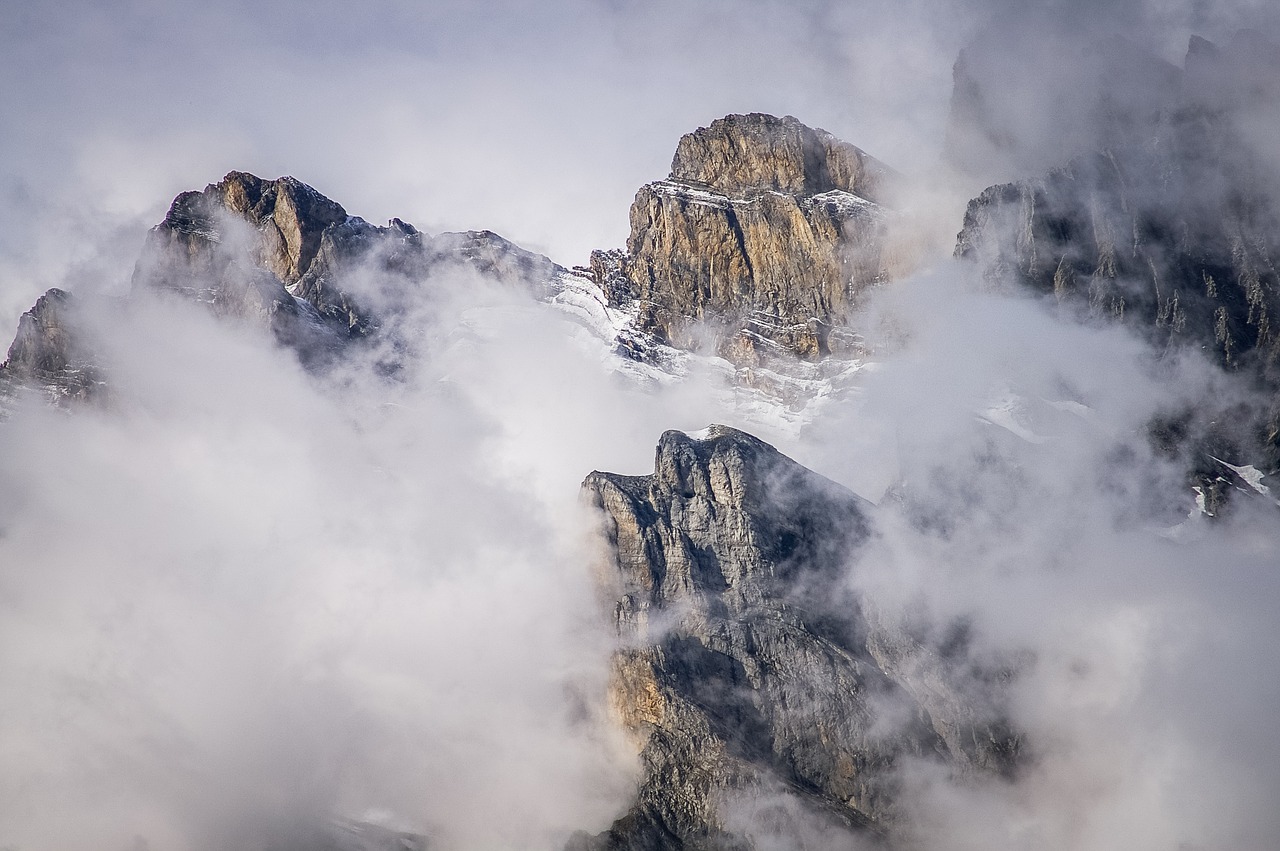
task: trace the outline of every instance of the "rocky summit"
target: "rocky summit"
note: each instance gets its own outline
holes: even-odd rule
[[[601,511],[614,558],[604,581],[613,593],[613,619],[624,649],[615,657],[611,702],[639,748],[645,772],[634,805],[607,833],[580,842],[592,849],[750,848],[744,832],[798,833],[805,821],[817,820],[833,831],[890,835],[896,819],[894,765],[904,756],[933,759],[958,771],[1002,771],[1011,767],[1018,745],[989,705],[981,709],[965,698],[943,650],[912,634],[902,622],[842,589],[841,576],[855,563],[874,526],[874,506],[741,431],[713,425],[701,433],[666,432],[657,446],[654,473],[640,477],[593,472],[582,485],[586,499]],[[757,801],[773,826],[757,823],[723,804],[744,798]],[[876,722],[887,706],[898,706],[902,722],[894,726]]]
[[[464,271],[536,290],[560,268],[546,258],[524,250],[488,230],[430,236],[396,218],[383,228],[347,214],[342,206],[290,176],[268,181],[244,172],[230,172],[221,182],[176,197],[164,221],[151,230],[133,276],[134,288],[178,293],[205,303],[218,314],[248,318],[270,326],[278,339],[298,351],[305,361],[324,359],[346,341],[367,337],[397,312],[408,293],[436,274]]]
[[[568,842],[577,851],[759,849],[818,830],[809,847],[904,843],[903,767],[923,764],[958,783],[1017,777],[1028,749],[1005,698],[1023,672],[1014,664],[982,667],[969,658],[967,624],[930,621],[866,596],[851,579],[873,559],[883,510],[741,430],[714,425],[696,434],[667,430],[658,441],[653,473],[635,476],[593,471],[581,486],[607,547],[595,570],[615,635],[608,699],[639,760],[634,794],[606,829],[579,830]],[[873,289],[891,283],[884,248],[899,175],[862,150],[790,117],[729,115],[680,138],[668,176],[638,189],[625,250],[596,251],[587,266],[570,270],[487,231],[429,235],[398,219],[376,227],[291,176],[270,180],[235,170],[201,191],[183,192],[145,239],[128,299],[177,298],[201,303],[222,320],[254,326],[321,375],[359,346],[384,342],[392,358],[419,344],[399,327],[406,307],[445,275],[472,275],[519,291],[575,320],[620,375],[676,382],[689,358],[770,372],[780,383],[806,366],[865,355],[846,326]],[[1232,488],[1270,494],[1251,458],[1280,467],[1280,299],[1280,223],[1262,174],[1226,118],[1238,73],[1207,44],[1194,44],[1176,109],[1162,101],[1148,125],[1042,175],[992,185],[968,204],[955,251],[998,285],[1064,305],[1075,320],[1131,323],[1156,343],[1155,351],[1203,350],[1223,369],[1263,389],[1256,410],[1174,412],[1149,428],[1149,438],[1173,455],[1200,440],[1193,476],[1204,513],[1213,514]],[[33,388],[63,403],[108,398],[112,367],[98,354],[77,297],[53,288],[23,316],[0,373],[0,396]],[[303,848],[420,848],[429,843],[415,834],[347,820]],[[957,115],[985,122],[991,95],[961,66]],[[971,139],[994,145],[1008,135],[986,126]],[[813,398],[832,393],[832,385],[815,379],[805,389]],[[782,408],[778,395],[752,402]],[[1248,76],[1249,99],[1262,83]]]
[[[631,231],[625,254],[592,258],[597,282],[621,302],[635,300],[640,326],[680,349],[708,349],[738,364],[759,364],[778,352],[814,359],[850,348],[836,330],[868,289],[887,279],[881,249],[894,172],[859,149],[787,116],[730,115],[681,138],[667,179],[641,187],[630,210]]]
[[[20,319],[16,335],[0,368],[0,398],[24,388],[42,392],[55,404],[100,398],[104,387],[97,361],[77,314],[79,305],[70,294],[60,289],[54,288],[45,293]]]
[[[1280,464],[1280,211],[1275,205],[1280,175],[1245,137],[1241,112],[1280,108],[1280,77],[1261,74],[1247,56],[1264,56],[1264,66],[1279,71],[1274,44],[1267,50],[1256,34],[1243,33],[1222,50],[1201,38],[1193,39],[1182,69],[1162,66],[1158,97],[1122,114],[1110,110],[1100,117],[1103,148],[1082,153],[1042,176],[991,186],[969,203],[955,248],[955,256],[974,262],[988,278],[1044,294],[1093,321],[1114,321],[1129,325],[1164,351],[1194,350],[1205,353],[1230,372],[1262,389],[1251,405],[1216,410],[1186,409],[1153,424],[1152,438],[1170,453],[1195,445],[1194,482],[1215,506],[1239,481],[1218,459],[1229,456],[1256,458],[1269,470]],[[957,68],[971,100],[981,98],[976,83]],[[1157,60],[1128,56],[1126,65],[1158,66]],[[1004,136],[998,126],[985,128],[991,138]]]

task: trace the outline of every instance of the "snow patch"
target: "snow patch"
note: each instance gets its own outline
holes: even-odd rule
[[[1261,482],[1266,475],[1251,465],[1234,465],[1214,456],[1209,456],[1215,461],[1230,470],[1256,492],[1271,499],[1280,506],[1280,501],[1271,496],[1271,488]]]

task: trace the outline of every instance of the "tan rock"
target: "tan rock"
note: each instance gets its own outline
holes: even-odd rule
[[[631,209],[627,252],[620,265],[626,284],[605,277],[604,269],[596,269],[599,282],[614,299],[638,299],[641,326],[681,349],[711,349],[739,364],[757,364],[786,351],[813,360],[833,352],[829,329],[841,323],[869,289],[888,276],[882,256],[887,214],[881,204],[893,182],[893,172],[855,147],[792,119],[757,114],[724,118],[683,137],[678,146],[669,179],[641,187]]]

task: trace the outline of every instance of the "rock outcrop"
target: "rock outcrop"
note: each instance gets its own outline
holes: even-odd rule
[[[36,301],[32,308],[21,316],[15,337],[0,368],[0,394],[9,395],[19,388],[26,387],[42,391],[55,403],[101,397],[105,390],[93,353],[87,342],[77,315],[77,306],[74,296],[54,287]]]
[[[305,365],[320,370],[340,356],[346,345],[378,335],[389,338],[391,352],[406,346],[394,326],[406,307],[438,274],[474,275],[542,297],[550,295],[553,280],[568,273],[547,258],[523,249],[489,230],[429,235],[396,218],[383,228],[347,214],[342,206],[292,177],[267,180],[236,170],[203,190],[178,194],[163,221],[150,230],[134,270],[131,300],[145,293],[165,293],[205,304],[217,315],[268,327],[278,342],[294,350]],[[23,316],[6,362],[0,366],[0,394],[8,396],[23,386],[42,390],[58,402],[103,396],[106,368],[98,361],[80,323],[74,322],[76,298],[53,288]],[[388,372],[397,369],[396,363],[384,363]]]
[[[881,834],[892,831],[895,817],[896,764],[905,756],[942,760],[961,772],[1009,767],[1017,744],[988,711],[962,701],[940,650],[896,621],[853,597],[842,578],[872,532],[872,506],[743,432],[715,426],[696,436],[667,431],[658,444],[654,474],[638,477],[594,472],[583,484],[586,497],[601,510],[614,557],[604,580],[614,595],[614,618],[624,648],[615,660],[611,699],[624,724],[636,736],[644,771],[634,806],[603,835],[578,839],[580,847],[604,849],[752,848],[746,834],[820,824],[827,831]],[[752,799],[774,823],[771,829],[734,807]]]
[[[407,297],[435,274],[461,270],[542,293],[551,277],[562,270],[546,258],[524,250],[488,230],[431,236],[396,218],[383,228],[347,214],[343,207],[291,176],[268,181],[243,172],[231,172],[220,182],[176,197],[164,221],[151,230],[134,273],[134,288],[177,292],[208,304],[216,313],[254,319],[270,326],[281,341],[297,349],[306,361],[322,360],[344,342],[369,336],[401,308]]]
[[[1253,367],[1275,384],[1280,382],[1280,282],[1275,261],[1280,257],[1280,213],[1271,201],[1280,187],[1280,173],[1239,130],[1239,109],[1280,108],[1279,48],[1263,51],[1248,34],[1239,34],[1226,52],[1193,37],[1184,69],[1174,81],[1147,88],[1153,101],[1127,115],[1126,133],[1105,121],[1094,141],[1097,148],[1038,178],[991,186],[969,203],[955,254],[979,262],[990,277],[1016,280],[1037,290],[1085,302],[1094,313],[1125,320],[1149,332],[1162,345],[1185,342],[1211,350],[1226,368]],[[1244,54],[1262,55],[1271,87],[1258,83],[1258,66],[1240,58]],[[957,70],[957,92],[976,86]],[[960,99],[970,101],[979,96],[971,92]]]
[[[841,348],[840,338],[831,334],[867,290],[887,277],[881,255],[887,197],[895,176],[887,167],[855,147],[791,118],[754,114],[727,116],[680,139],[668,179],[641,187],[630,210],[631,231],[624,256],[593,256],[595,280],[617,303],[637,303],[640,327],[679,348],[712,350],[738,364],[757,364],[782,351],[814,360]]]
[[[970,202],[957,242],[956,255],[977,262],[988,277],[1036,289],[1093,317],[1124,322],[1149,338],[1160,349],[1194,348],[1203,351],[1222,366],[1261,387],[1260,398],[1272,400],[1255,411],[1177,411],[1153,428],[1153,440],[1173,452],[1194,446],[1196,486],[1209,495],[1210,510],[1219,505],[1226,482],[1218,457],[1275,470],[1280,464],[1280,215],[1272,201],[1280,187],[1280,174],[1240,131],[1241,108],[1264,111],[1280,107],[1280,82],[1259,83],[1257,63],[1241,59],[1243,47],[1221,52],[1202,39],[1192,40],[1175,108],[1161,108],[1101,151],[1080,157],[1040,178],[992,186]],[[1280,70],[1274,52],[1254,50],[1271,70]]]

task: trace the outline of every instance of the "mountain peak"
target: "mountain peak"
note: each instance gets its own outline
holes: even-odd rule
[[[24,385],[41,390],[53,401],[89,398],[99,391],[98,375],[77,315],[79,306],[69,292],[53,287],[39,298],[31,308],[21,316],[15,337],[0,368],[0,397],[18,386]]]
[[[889,170],[866,153],[822,130],[811,128],[792,116],[779,117],[761,113],[731,114],[682,137],[672,161],[670,180],[703,185],[728,196],[763,190],[798,195],[810,195],[836,190],[846,191],[871,200],[879,200]]]
[[[795,354],[812,361],[848,348],[829,334],[867,290],[888,277],[882,253],[886,214],[880,204],[895,172],[854,146],[790,117],[754,113],[727,116],[684,136],[677,145],[669,178],[641,187],[632,206],[626,254],[613,264],[599,263],[595,281],[606,291],[638,303],[638,327],[675,347],[690,350],[708,349],[738,365],[756,366]]]

